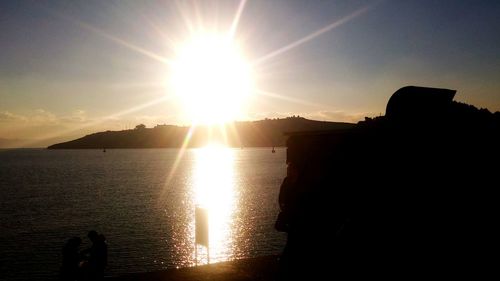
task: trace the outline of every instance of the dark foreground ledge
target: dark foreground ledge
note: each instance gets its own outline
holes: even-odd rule
[[[143,273],[137,273],[105,279],[111,281],[137,281],[141,280],[148,281],[164,280],[175,281],[179,280],[186,281],[208,280],[221,281],[239,281],[256,280],[267,281],[276,280],[276,276],[278,267],[278,256],[264,256],[262,257],[252,258],[211,264],[195,267],[182,268],[178,269],[170,269],[162,271]]]

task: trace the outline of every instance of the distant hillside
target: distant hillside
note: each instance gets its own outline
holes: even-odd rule
[[[204,126],[197,127],[193,132],[189,142],[189,147],[198,147],[206,145],[209,141],[217,141],[227,143],[233,147],[261,147],[284,146],[286,141],[285,132],[309,131],[345,129],[355,126],[350,123],[320,121],[310,120],[300,117],[289,117],[280,119],[269,119],[258,121],[236,122],[227,127],[225,132],[217,128],[212,128]],[[66,142],[52,145],[47,148],[52,149],[86,149],[119,148],[176,148],[181,147],[189,131],[189,127],[185,127],[170,125],[159,125],[153,128],[147,128],[143,125],[138,125],[136,129],[130,130],[101,132],[88,135],[81,138]]]

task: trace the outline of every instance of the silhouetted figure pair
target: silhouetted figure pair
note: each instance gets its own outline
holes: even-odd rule
[[[88,237],[92,243],[92,246],[88,249],[82,252],[83,255],[87,257],[86,262],[83,263],[83,271],[85,280],[100,280],[104,278],[104,272],[107,265],[107,244],[104,236],[92,230],[88,233]]]
[[[107,265],[107,244],[105,238],[102,234],[99,234],[95,231],[89,231],[88,237],[92,243],[91,247],[80,252],[80,247],[82,242],[81,238],[77,237],[70,238],[63,247],[63,260],[60,274],[61,280],[68,281],[83,280],[102,280],[104,277],[104,272]]]

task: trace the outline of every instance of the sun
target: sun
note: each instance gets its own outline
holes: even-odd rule
[[[188,41],[178,46],[175,59],[171,63],[170,85],[181,101],[188,119],[195,124],[209,124],[222,123],[233,120],[242,115],[244,105],[252,91],[252,75],[250,65],[245,59],[239,47],[230,37],[207,33],[198,35]]]

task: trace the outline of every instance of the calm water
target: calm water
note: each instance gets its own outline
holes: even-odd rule
[[[156,270],[194,265],[194,210],[196,203],[204,206],[210,210],[210,261],[221,261],[261,255],[279,253],[283,246],[285,237],[272,228],[278,209],[277,199],[280,184],[286,172],[284,149],[279,149],[273,154],[270,149],[240,149],[207,148],[186,150],[181,158],[177,149],[108,150],[105,154],[99,150],[0,150],[0,280],[35,279],[52,279],[57,275],[61,259],[61,249],[65,241],[72,236],[81,236],[85,242],[81,249],[89,246],[85,233],[93,229],[104,234],[108,240],[109,254],[108,275]],[[199,247],[199,254],[206,253]],[[207,262],[203,256],[200,263]]]

